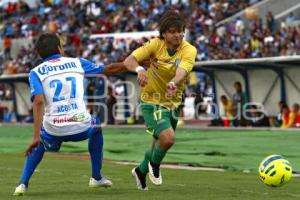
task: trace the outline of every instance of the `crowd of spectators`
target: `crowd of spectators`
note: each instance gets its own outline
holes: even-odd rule
[[[10,3],[4,7],[0,7],[0,33],[3,43],[3,50],[0,54],[0,75],[20,73],[28,73],[31,68],[37,65],[40,61],[33,49],[33,44],[37,36],[42,32],[57,32],[62,35],[66,55],[74,57],[80,56],[90,60],[97,64],[101,62],[105,63],[122,61],[133,49],[145,42],[148,38],[134,39],[117,39],[110,37],[95,39],[90,38],[91,34],[135,32],[155,30],[160,16],[168,9],[177,9],[186,17],[189,41],[198,48],[197,61],[240,58],[252,58],[300,54],[300,26],[289,27],[288,24],[300,19],[297,14],[291,13],[280,22],[276,22],[272,13],[268,12],[265,20],[258,18],[245,22],[241,18],[237,18],[232,21],[216,26],[219,22],[256,3],[261,0],[198,0],[194,1],[186,0],[156,0],[152,1],[146,0],[133,1],[125,0],[106,0],[102,1],[96,0],[42,0],[37,8],[31,8],[25,2]],[[13,45],[13,39],[31,39],[32,44],[20,47],[16,56],[12,57],[11,50]]]
[[[8,35],[15,38],[22,37],[33,37],[37,35],[42,31],[46,31],[49,24],[55,29],[57,28],[61,32],[72,34],[77,34],[83,31],[89,34],[124,32],[130,32],[152,30],[157,27],[158,20],[165,11],[171,7],[180,11],[188,20],[192,27],[203,21],[209,26],[238,12],[260,0],[198,0],[194,1],[186,0],[156,0],[152,1],[146,0],[133,1],[127,0],[107,0],[103,1],[95,0],[56,0],[54,1],[44,1],[36,8],[32,9],[26,4],[21,1],[14,3],[9,3],[6,8],[0,8],[2,15],[0,16],[3,20],[2,25],[2,35]],[[188,19],[195,19],[195,16],[198,20],[194,22]],[[194,17],[190,16],[192,12]]]
[[[300,116],[299,109],[300,111],[300,106],[297,102],[293,104],[291,110],[289,107],[284,101],[279,101],[278,105],[279,107],[279,111],[277,115],[277,118],[272,121],[272,124],[274,124],[274,126],[284,128],[299,128],[300,126]]]
[[[8,40],[12,38],[26,38],[34,40],[41,32],[51,31],[60,33],[65,36],[65,48],[67,55],[74,56],[81,56],[91,60],[97,63],[101,61],[108,62],[120,61],[145,40],[120,41],[116,42],[113,38],[106,38],[95,41],[88,39],[93,34],[144,31],[154,30],[157,26],[158,20],[164,11],[170,8],[180,10],[187,20],[192,41],[199,51],[198,60],[204,60],[215,59],[215,49],[218,48],[221,52],[222,46],[214,45],[214,43],[210,44],[215,31],[214,27],[215,23],[232,15],[259,1],[260,0],[199,0],[195,1],[183,0],[159,0],[151,1],[147,0],[133,1],[107,0],[103,1],[89,0],[82,1],[76,0],[57,0],[55,1],[42,1],[37,8],[31,8],[26,4],[21,1],[14,3],[10,3],[5,7],[0,7],[0,32],[2,39]],[[37,59],[33,51],[32,45],[28,47],[22,47],[18,53],[16,58],[11,62],[10,57],[11,42],[6,52],[2,52],[2,59],[9,60],[7,63],[0,62],[0,73],[26,73],[30,68],[36,64]],[[210,31],[209,35],[206,31]],[[203,43],[205,47],[203,50]]]
[[[209,26],[203,26],[202,33],[194,33],[194,37],[193,40],[199,51],[198,60],[212,60],[229,59],[250,58],[269,57],[278,56],[299,55],[300,39],[299,35],[300,31],[300,26],[287,26],[289,19],[289,17],[277,24],[271,12],[269,12],[266,17],[266,22],[264,23],[262,19],[258,18],[249,22],[248,27],[246,27],[243,21],[239,18],[232,22],[227,23],[219,27]],[[192,31],[198,31],[194,27]],[[295,17],[293,20],[300,19]]]
[[[126,32],[154,30],[157,26],[157,22],[162,13],[171,7],[179,10],[187,17],[190,40],[198,49],[197,60],[201,61],[211,60],[241,58],[251,58],[290,55],[300,54],[300,26],[289,27],[286,25],[300,18],[292,12],[280,23],[276,23],[271,12],[267,14],[265,23],[261,18],[249,21],[248,28],[240,18],[216,27],[217,22],[230,16],[252,4],[258,0],[241,0],[237,1],[223,0],[213,0],[183,1],[165,1],[161,0],[153,1],[142,0],[138,1],[78,1],[58,0],[53,3],[43,2],[37,8],[33,9],[21,1],[17,3],[10,3],[5,9],[0,7],[1,11],[0,19],[0,33],[2,37],[4,46],[0,61],[0,73],[26,73],[38,61],[33,51],[32,45],[28,47],[22,47],[17,54],[16,58],[11,61],[11,47],[13,43],[11,38],[26,38],[34,40],[40,32],[50,31],[59,32],[65,36],[65,47],[67,55],[84,57],[97,63],[102,62],[114,62],[122,60],[130,52],[146,39],[129,41],[121,40],[116,42],[114,38],[104,38],[93,41],[89,38],[91,34]]]

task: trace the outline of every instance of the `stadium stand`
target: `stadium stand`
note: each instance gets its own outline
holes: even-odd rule
[[[288,13],[276,10],[276,17],[271,11],[258,13],[254,19],[245,19],[244,13],[246,8],[259,6],[265,1],[255,0],[240,0],[236,1],[230,0],[203,0],[191,1],[185,0],[179,1],[175,0],[167,1],[162,0],[150,1],[145,0],[135,1],[120,1],[116,0],[96,1],[40,1],[35,8],[23,2],[13,3],[0,6],[0,24],[0,34],[4,45],[4,40],[11,40],[10,52],[6,51],[0,52],[0,74],[5,75],[20,73],[28,73],[31,68],[40,62],[33,50],[33,44],[39,33],[48,31],[60,33],[64,38],[64,46],[66,54],[70,56],[81,56],[97,63],[103,62],[105,63],[121,61],[134,49],[148,39],[126,41],[121,39],[117,41],[112,37],[93,39],[89,36],[96,34],[132,32],[139,32],[153,30],[157,25],[157,20],[166,9],[177,9],[185,15],[188,22],[187,35],[189,41],[198,48],[197,61],[204,61],[282,56],[299,55],[300,43],[299,35],[300,31],[298,9],[293,9]],[[200,83],[201,92],[208,96],[211,92],[211,80],[206,76]],[[17,51],[12,51],[14,46],[18,46]],[[23,42],[25,38],[27,43]]]
[[[57,1],[53,4],[42,3],[36,8],[29,8],[25,3],[15,3],[5,8],[0,8],[4,11],[1,17],[3,19],[1,31],[1,36],[4,37],[20,38],[25,37],[33,40],[42,31],[57,31],[65,35],[66,39],[65,47],[69,56],[82,56],[93,60],[96,62],[104,58],[107,62],[112,61],[120,61],[133,49],[138,45],[134,40],[128,47],[124,45],[113,46],[113,38],[98,41],[96,46],[94,41],[89,40],[90,34],[125,32],[141,31],[150,30],[156,27],[159,16],[168,8],[180,9],[187,17],[189,24],[190,41],[197,47],[198,51],[197,60],[211,60],[241,58],[251,58],[277,56],[292,55],[299,54],[299,47],[300,43],[297,36],[299,32],[299,26],[288,27],[287,24],[292,23],[299,19],[298,14],[291,13],[283,20],[279,24],[275,23],[275,19],[271,12],[267,13],[265,23],[260,17],[250,22],[250,32],[245,32],[245,23],[240,17],[221,25],[214,26],[220,21],[244,9],[248,6],[259,1],[203,1],[194,1],[192,6],[188,1],[174,2],[155,1],[151,3],[147,1],[134,2],[116,1],[104,1],[102,4],[97,1],[80,1],[76,4],[71,4],[71,1]],[[20,73],[28,71],[30,67],[34,65],[35,61],[31,46],[27,47],[21,47],[18,53],[16,53],[16,60],[14,64]],[[4,72],[5,64],[1,62],[0,72]],[[127,8],[128,3],[130,5],[128,10]]]
[[[0,17],[3,21],[1,31],[2,38],[6,37],[17,38],[23,38],[34,39],[40,32],[51,31],[59,32],[66,36],[66,40],[65,49],[70,56],[82,56],[91,59],[97,63],[97,60],[116,61],[120,61],[133,49],[138,45],[134,40],[127,49],[123,44],[114,48],[112,39],[108,39],[97,41],[97,45],[94,45],[94,41],[89,40],[89,36],[93,34],[105,33],[128,32],[142,31],[151,30],[157,26],[157,20],[165,10],[170,8],[182,11],[189,21],[189,25],[188,29],[197,31],[191,31],[191,39],[195,41],[199,51],[198,60],[205,60],[214,59],[214,47],[206,43],[204,49],[202,38],[207,35],[207,31],[212,29],[215,23],[232,15],[242,10],[250,5],[258,2],[257,0],[221,1],[209,1],[203,0],[195,1],[191,4],[187,1],[149,1],[144,0],[140,1],[74,1],[57,1],[50,3],[46,1],[41,3],[35,8],[30,8],[26,3],[12,3],[7,5],[7,7],[0,7],[2,15]],[[27,72],[35,63],[32,46],[26,47],[22,46],[16,54],[16,58],[15,62],[9,62],[5,65],[14,65],[19,73]],[[209,41],[217,40],[221,43],[223,39],[214,38],[214,33],[204,40]],[[1,62],[0,72],[4,72],[5,64]],[[216,44],[219,50],[223,47]]]

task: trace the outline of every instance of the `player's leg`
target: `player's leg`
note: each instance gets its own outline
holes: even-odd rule
[[[22,174],[20,180],[20,184],[16,188],[14,194],[15,196],[19,196],[24,195],[24,194],[28,188],[29,182],[30,179],[34,171],[42,159],[45,151],[44,147],[42,143],[41,143],[35,148],[34,148],[31,154],[27,156],[23,169]]]
[[[146,176],[149,171],[148,166],[150,160],[151,160],[153,148],[154,148],[155,140],[157,139],[153,138],[151,143],[150,148],[146,149],[143,160],[137,168],[132,169],[132,175],[134,176],[136,180],[137,188],[141,190],[147,190],[146,180]],[[147,128],[147,132],[152,135],[154,134],[155,127],[157,126],[156,120],[154,119],[153,112],[156,110],[157,106],[155,105],[150,104],[142,102],[141,104],[141,108],[142,112]]]
[[[151,158],[151,160],[149,163],[149,177],[152,182],[156,185],[161,185],[162,183],[162,177],[160,171],[160,165],[166,154],[169,149],[171,148],[175,141],[175,135],[174,131],[176,128],[179,112],[178,110],[172,111],[163,108],[158,112],[162,112],[157,116],[156,115],[157,122],[158,124],[156,129],[154,135],[157,139],[154,146]]]
[[[41,132],[41,141],[39,145],[35,148],[33,150],[31,154],[27,156],[23,170],[20,180],[20,184],[19,185],[15,190],[14,195],[18,196],[23,195],[26,191],[28,187],[30,179],[34,172],[36,168],[42,159],[44,154],[45,150],[54,151],[58,151],[60,147],[61,143],[60,141],[55,139],[48,135],[44,129],[42,127]]]
[[[157,185],[161,185],[162,183],[162,178],[160,170],[160,165],[165,156],[167,152],[171,147],[174,143],[175,139],[175,135],[173,129],[171,128],[167,128],[159,133],[159,138],[155,143],[152,154],[151,159],[148,165],[149,171],[149,177],[153,184]]]
[[[90,180],[89,185],[91,187],[108,187],[112,186],[112,182],[105,177],[101,174],[102,167],[103,151],[103,139],[102,130],[100,126],[100,122],[98,120],[91,128],[88,133],[89,137],[88,147],[91,159],[92,177]]]
[[[151,160],[152,154],[153,149],[155,144],[156,139],[154,138],[153,137],[150,147],[147,149],[146,149],[144,157],[144,160],[140,163],[139,168],[139,169],[143,174],[147,174],[149,172],[148,165],[149,161]]]
[[[146,183],[146,175],[149,171],[148,167],[148,163],[150,162],[155,142],[155,138],[154,137],[151,143],[150,148],[148,148],[145,152],[144,159],[140,164],[139,166],[133,169],[132,170],[132,174],[136,179],[136,181],[138,189],[142,190],[146,190],[148,189]]]
[[[60,137],[63,142],[67,142],[71,141],[73,142],[82,141],[88,139],[89,139],[88,146],[89,153],[90,153],[92,169],[92,177],[90,178],[89,185],[91,187],[107,187],[112,185],[112,182],[106,178],[101,175],[102,163],[102,156],[103,138],[99,120],[94,119],[93,117],[91,124],[92,124],[90,128],[83,132],[77,134],[66,136],[64,136]]]

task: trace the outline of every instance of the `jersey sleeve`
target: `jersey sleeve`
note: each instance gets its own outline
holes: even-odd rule
[[[44,94],[44,92],[42,84],[36,73],[37,72],[31,71],[30,70],[29,79],[30,86],[31,100],[33,101],[34,96],[38,94]]]
[[[179,67],[183,69],[188,72],[188,73],[192,71],[194,64],[195,66],[195,61],[197,52],[196,48],[192,46],[192,47],[187,48],[184,53],[181,61],[179,65]]]
[[[97,65],[88,60],[87,60],[83,58],[79,58],[79,60],[85,73],[88,74],[102,74],[104,72],[105,66],[103,64]]]
[[[152,39],[147,42],[142,46],[133,51],[131,55],[135,57],[138,62],[148,59],[158,48],[158,39]]]

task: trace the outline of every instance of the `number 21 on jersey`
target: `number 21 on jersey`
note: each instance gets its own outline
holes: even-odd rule
[[[66,81],[66,83],[63,83],[62,80],[57,79],[51,80],[49,84],[50,88],[54,88],[55,89],[54,94],[51,101],[56,102],[61,101],[66,99],[64,98],[76,98],[76,78],[74,77],[66,77],[64,81]],[[67,85],[65,84],[70,84],[70,96],[68,97],[61,95],[62,90],[64,89],[63,87]]]

